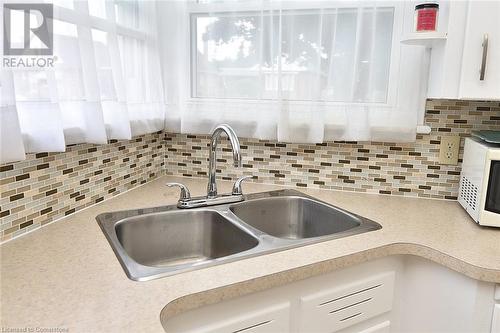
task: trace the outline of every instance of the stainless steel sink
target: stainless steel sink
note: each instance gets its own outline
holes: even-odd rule
[[[230,209],[238,218],[255,228],[275,237],[291,239],[298,239],[325,236],[346,231],[352,229],[361,225],[362,221],[357,217],[351,214],[333,207],[311,199],[298,196],[288,196],[284,197],[274,197],[251,200],[231,206]]]
[[[118,241],[130,258],[142,265],[148,266],[165,267],[187,264],[193,264],[230,255],[248,250],[258,245],[258,240],[250,234],[244,231],[215,211],[208,210],[188,211],[179,211],[163,212],[136,216],[123,220],[116,224],[115,229]]]
[[[246,195],[242,203],[217,205],[209,208],[178,209],[175,205],[100,214],[96,219],[129,278],[139,281],[149,280],[186,271],[301,246],[317,242],[346,237],[382,228],[378,223],[335,207],[293,190],[283,190]]]

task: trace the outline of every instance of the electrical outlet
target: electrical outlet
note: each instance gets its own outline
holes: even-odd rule
[[[460,143],[460,136],[456,135],[451,136],[441,136],[440,150],[439,161],[440,164],[457,165],[458,163],[458,159]]]

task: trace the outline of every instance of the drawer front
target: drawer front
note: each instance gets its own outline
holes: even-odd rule
[[[395,272],[390,272],[357,281],[313,294],[307,295],[300,298],[300,332],[335,332],[342,329],[389,311],[392,309],[392,304],[395,276]]]
[[[190,332],[217,333],[265,333],[288,332],[290,331],[290,304],[287,302],[273,305],[254,311],[245,312],[240,316],[228,318],[224,320],[218,321],[192,331]]]
[[[370,327],[358,333],[390,333],[390,321],[385,321],[381,323]]]

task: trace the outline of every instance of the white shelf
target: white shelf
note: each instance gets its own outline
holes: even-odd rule
[[[445,42],[447,38],[447,33],[431,32],[422,32],[420,33],[412,33],[405,36],[403,38],[401,41],[402,44],[411,45],[421,45],[430,48],[437,44]]]

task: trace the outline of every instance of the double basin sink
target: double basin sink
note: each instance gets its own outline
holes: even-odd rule
[[[186,271],[305,245],[322,241],[345,237],[382,228],[378,223],[325,203],[294,190],[282,190],[246,195],[243,202],[192,209],[178,209],[176,205],[99,214],[96,219],[129,278],[133,280],[144,281],[175,274]]]

